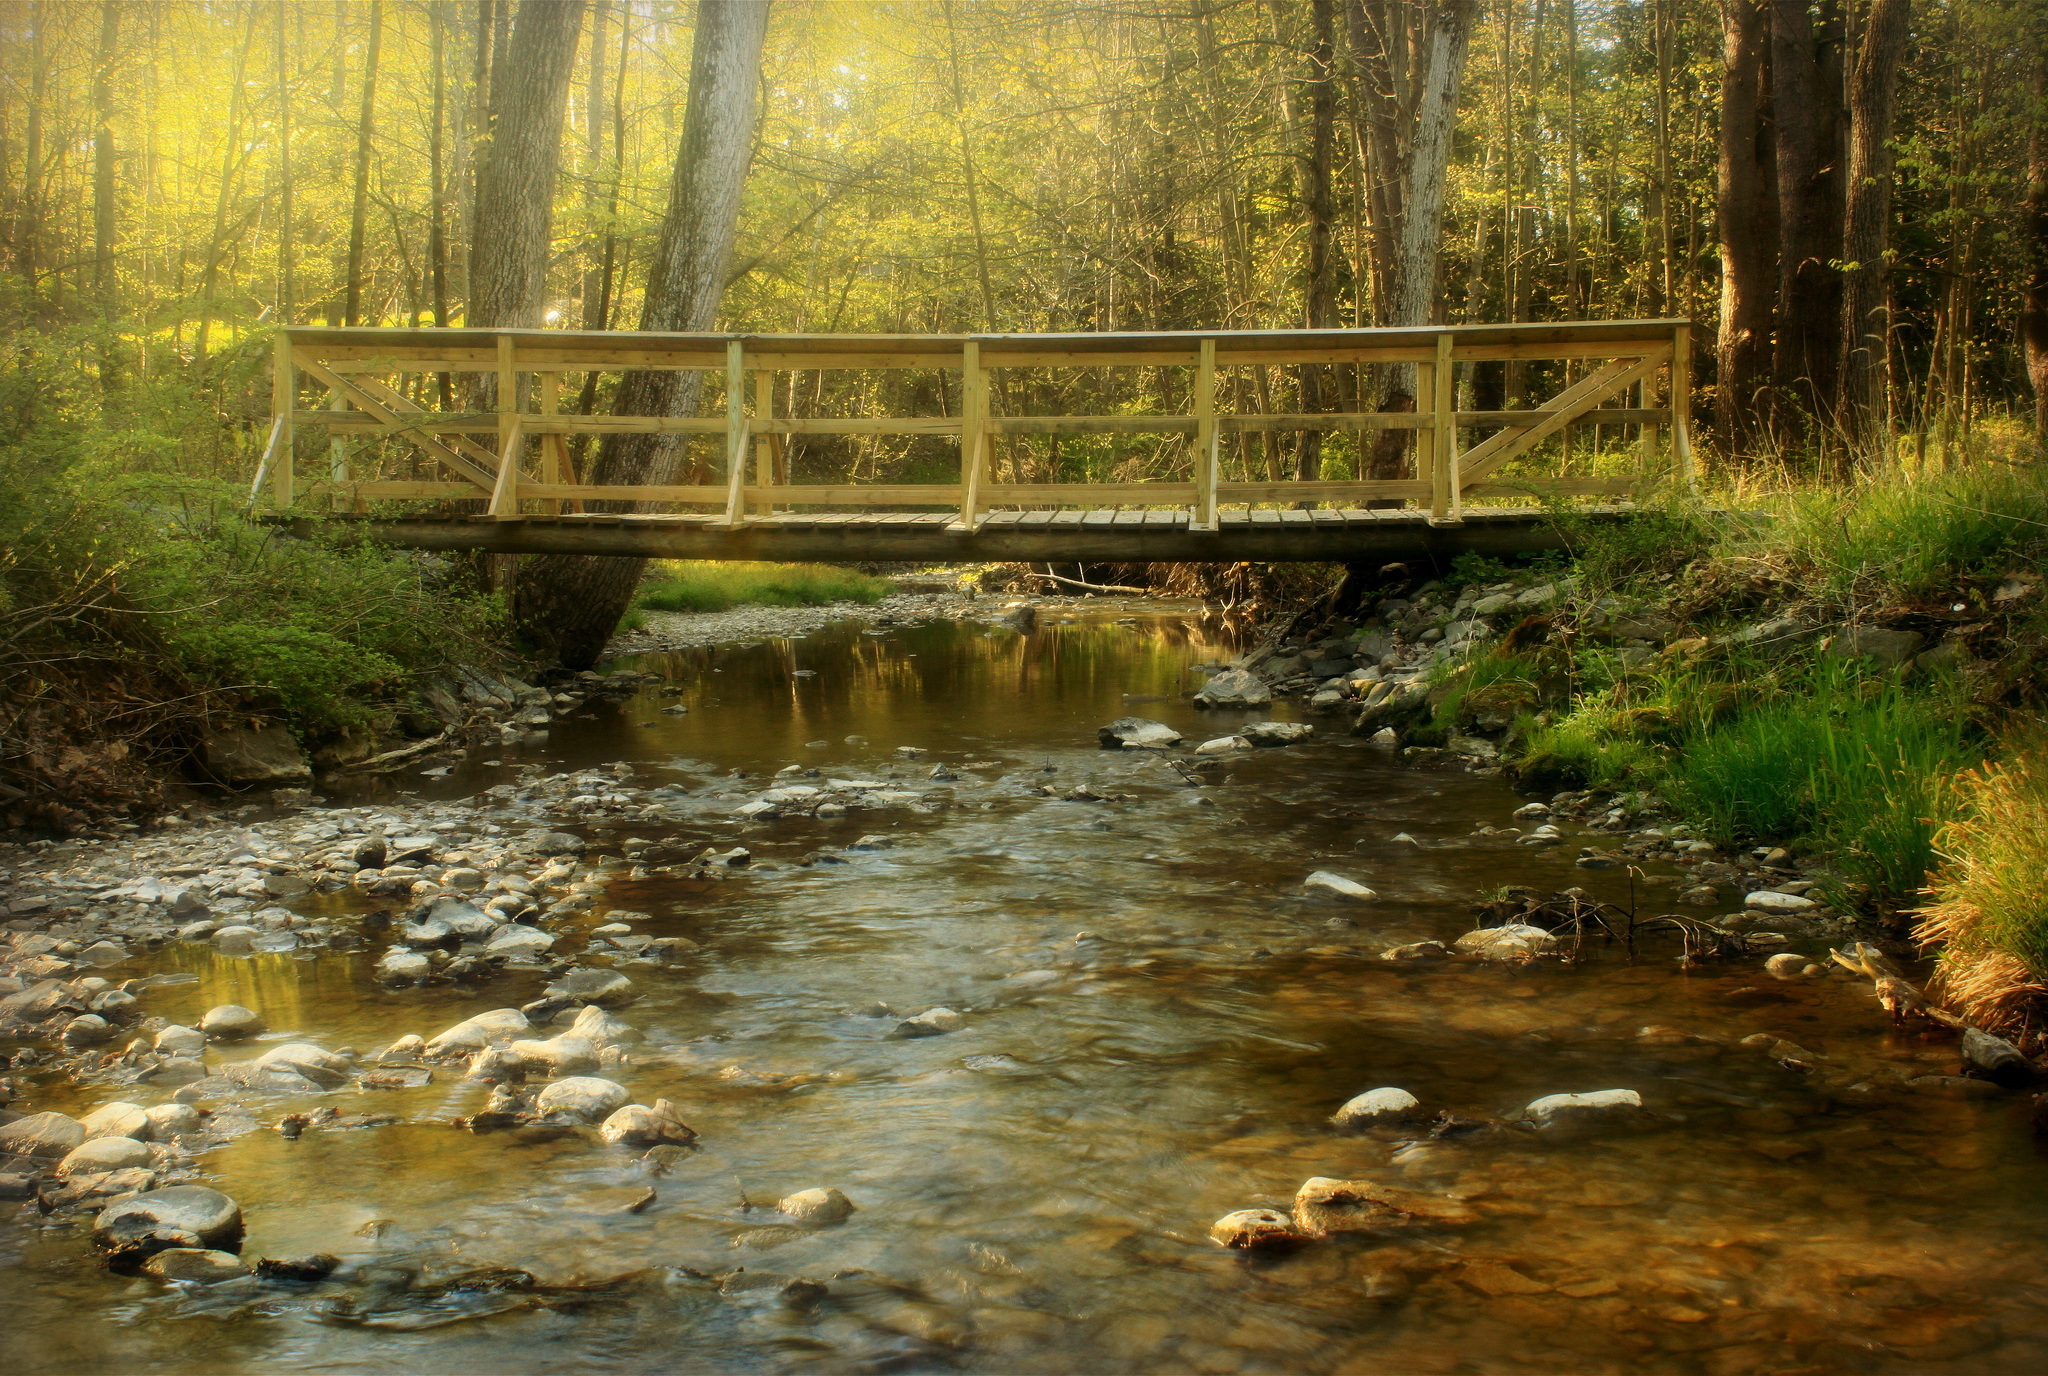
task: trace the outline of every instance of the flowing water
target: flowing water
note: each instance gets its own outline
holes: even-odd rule
[[[1771,981],[1754,962],[1684,971],[1667,945],[1524,968],[1382,962],[1384,947],[1467,930],[1476,895],[1508,882],[1629,899],[1627,875],[1574,869],[1572,845],[1537,853],[1490,834],[1522,800],[1498,779],[1405,766],[1389,751],[1328,731],[1304,747],[1255,751],[1190,784],[1158,757],[1095,749],[1094,727],[1127,711],[1163,719],[1198,739],[1235,720],[1191,708],[1192,667],[1231,652],[1196,612],[1156,606],[1083,613],[1027,634],[970,623],[833,628],[802,639],[644,659],[678,685],[559,724],[542,746],[406,786],[464,798],[535,763],[562,770],[624,759],[691,790],[684,823],[591,832],[596,841],[683,834],[780,864],[720,881],[620,879],[610,903],[655,915],[642,929],[702,943],[679,968],[626,964],[640,996],[619,1014],[648,1036],[619,1075],[640,1103],[667,1096],[702,1135],[698,1149],[658,1166],[585,1133],[456,1130],[488,1092],[449,1070],[421,1089],[323,1096],[406,1120],[360,1131],[248,1134],[200,1158],[208,1179],[244,1205],[250,1256],[335,1252],[356,1270],[326,1284],[187,1296],[96,1269],[75,1227],[0,1233],[0,1309],[10,1370],[28,1372],[467,1372],[1494,1373],[2032,1372],[2048,1369],[2047,1176],[2018,1100],[1928,1097],[1900,1081],[1953,1068],[1952,1046],[1887,1029],[1865,985],[1847,980]],[[150,992],[149,1010],[186,1022],[224,1000],[256,1006],[281,1035],[365,1051],[539,994],[539,974],[508,974],[480,987],[379,988],[367,953],[233,957],[177,945],[151,960],[199,980]],[[1478,1220],[1246,1256],[1208,1241],[1209,1222],[1240,1207],[1281,1207],[1308,1176],[1359,1178],[1465,1198]],[[1654,1114],[1648,1128],[1558,1142],[1519,1130],[1434,1142],[1338,1133],[1325,1120],[1349,1096],[1390,1084],[1465,1119],[1508,1119],[1541,1094],[1631,1087]],[[845,777],[895,774],[946,807],[738,825],[729,811],[791,762]],[[524,1268],[552,1289],[465,1294],[377,1326],[338,1321],[335,1296],[489,1266]],[[842,1189],[859,1210],[835,1228],[791,1227],[773,1201],[815,1185]],[[1344,908],[1302,896],[1303,875],[1324,866],[1369,882],[1380,901]],[[890,1041],[897,1016],[944,1004],[967,1015],[952,1035]],[[879,831],[891,844],[830,865],[792,862]],[[1740,1042],[1760,1031],[1807,1048],[1806,1071]],[[82,1109],[113,1095],[42,1086],[32,1106]],[[1107,802],[1044,797],[1046,782],[1125,796]],[[925,782],[932,761],[957,770],[958,783]]]

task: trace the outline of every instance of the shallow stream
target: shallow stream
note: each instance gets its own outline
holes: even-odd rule
[[[1526,967],[1381,961],[1385,947],[1467,931],[1480,893],[1511,882],[1631,901],[1627,872],[1575,869],[1575,845],[1534,852],[1497,833],[1521,799],[1498,778],[1416,767],[1326,724],[1310,744],[1233,757],[1194,787],[1156,755],[1098,750],[1094,728],[1126,712],[1159,718],[1200,740],[1236,720],[1191,707],[1192,668],[1232,649],[1196,611],[1152,606],[1049,616],[1030,634],[973,623],[831,628],[802,639],[646,658],[675,685],[559,723],[543,743],[403,784],[425,797],[466,798],[537,763],[558,771],[621,761],[690,790],[677,823],[578,827],[611,856],[627,836],[747,846],[761,866],[721,880],[619,879],[609,905],[653,914],[638,930],[702,944],[676,966],[624,962],[639,997],[617,1013],[647,1035],[618,1077],[642,1104],[671,1098],[702,1136],[696,1150],[659,1168],[586,1132],[456,1130],[487,1093],[448,1068],[425,1088],[322,1096],[406,1121],[358,1131],[252,1132],[200,1157],[209,1181],[243,1204],[250,1255],[341,1254],[358,1279],[207,1301],[97,1269],[75,1227],[0,1229],[0,1325],[14,1372],[960,1372],[978,1373],[1799,1373],[2048,1370],[2048,1168],[2028,1132],[2024,1097],[1948,1099],[1904,1087],[1904,1075],[1951,1070],[1953,1046],[1887,1028],[1866,983],[1771,980],[1754,961],[1682,971],[1669,943]],[[233,957],[183,942],[118,973],[189,969],[198,981],[150,991],[148,1011],[186,1023],[223,1001],[255,1006],[283,1037],[370,1052],[539,995],[541,974],[391,991],[370,980],[373,950]],[[1210,1221],[1237,1208],[1286,1206],[1310,1176],[1358,1178],[1461,1197],[1479,1217],[1464,1226],[1336,1237],[1281,1256],[1244,1256],[1208,1241]],[[1652,1113],[1647,1128],[1555,1142],[1521,1130],[1429,1142],[1423,1130],[1345,1136],[1326,1120],[1350,1096],[1381,1085],[1409,1089],[1429,1112],[1503,1121],[1552,1092],[1634,1088]],[[404,1325],[344,1324],[325,1312],[340,1292],[406,1269],[426,1279],[484,1265],[523,1268],[558,1290],[481,1299]],[[730,813],[791,763],[839,777],[896,778],[942,807],[739,824]],[[834,1228],[791,1227],[773,1201],[814,1185],[842,1189],[859,1211]],[[1369,883],[1378,902],[1343,907],[1303,896],[1303,876],[1322,867]],[[965,1013],[959,1032],[888,1041],[898,1018],[937,1004]],[[33,1106],[81,1111],[115,1095],[44,1087]],[[1804,1069],[1740,1040],[1764,1031],[1814,1056]],[[1108,802],[1045,797],[1046,782],[1127,796]],[[298,905],[330,913],[363,900],[343,893]],[[1635,885],[1645,913],[1671,892]]]

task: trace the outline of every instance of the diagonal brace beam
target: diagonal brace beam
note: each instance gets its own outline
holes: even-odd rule
[[[416,443],[445,465],[469,481],[486,490],[494,489],[496,481],[495,461],[490,469],[481,467],[433,437],[408,426],[404,418],[406,414],[427,414],[419,408],[404,409],[391,407],[388,402],[380,400],[354,378],[333,372],[323,364],[300,352],[295,362],[318,381],[348,397],[368,415],[391,433]]]
[[[1498,432],[1462,455],[1460,467],[1461,486],[1468,486],[1483,479],[1508,462],[1516,458],[1663,364],[1669,350],[1656,350],[1642,357],[1620,359],[1610,362],[1557,395],[1546,408],[1530,413],[1533,424]]]

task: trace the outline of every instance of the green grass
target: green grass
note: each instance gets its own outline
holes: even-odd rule
[[[634,604],[639,609],[674,612],[714,612],[744,605],[794,607],[849,602],[872,605],[892,591],[889,582],[856,571],[827,565],[732,562],[665,561],[653,567]]]
[[[2048,769],[2039,730],[2007,743],[2008,761],[1963,775],[1953,786],[1954,816],[1937,839],[1943,862],[1928,884],[1929,904],[1920,911],[1919,940],[1942,949],[1934,990],[1950,1007],[1979,1025],[2010,1033],[2038,1028],[2047,1010],[2040,993],[2048,981]]]

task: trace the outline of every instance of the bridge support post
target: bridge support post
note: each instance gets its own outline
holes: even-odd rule
[[[745,362],[743,342],[735,338],[728,343],[725,384],[726,390],[726,451],[727,503],[722,525],[730,528],[737,527],[743,522],[747,453],[747,430],[745,410]]]
[[[768,433],[758,433],[754,443],[754,474],[756,486],[767,487],[774,485],[774,436]],[[773,419],[774,373],[767,369],[755,369],[754,374],[754,417],[756,421],[768,421]],[[772,502],[754,503],[751,510],[757,514],[770,514],[773,510]]]
[[[296,368],[292,353],[292,345],[287,332],[281,330],[275,336],[273,362],[272,395],[275,431],[270,479],[272,500],[280,510],[289,508],[294,498],[294,413],[298,391]]]
[[[1428,431],[1429,475],[1432,486],[1430,524],[1456,524],[1462,522],[1462,483],[1459,468],[1455,405],[1455,371],[1453,358],[1454,338],[1447,332],[1437,335],[1435,362],[1418,368],[1426,377],[1427,387],[1416,389],[1429,398],[1432,423]]]
[[[514,338],[506,333],[496,336],[496,415],[498,431],[498,468],[486,514],[498,520],[513,520],[519,517],[519,451],[522,441]]]
[[[1670,370],[1670,392],[1669,403],[1674,479],[1690,488],[1695,484],[1695,475],[1690,430],[1691,410],[1691,327],[1688,322],[1674,326]]]
[[[970,339],[962,345],[961,454],[961,510],[958,522],[948,528],[958,533],[973,534],[979,524],[981,501],[980,492],[987,464],[988,426],[988,371],[982,366],[979,341]]]
[[[1190,524],[1191,532],[1211,533],[1218,530],[1217,496],[1220,462],[1220,437],[1215,407],[1216,342],[1212,337],[1201,340],[1194,390],[1196,429],[1193,451],[1193,474],[1197,494]]]

